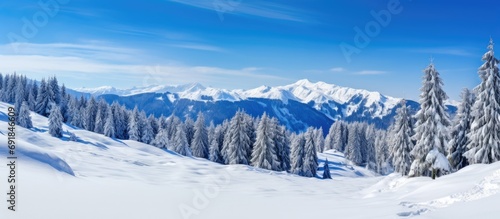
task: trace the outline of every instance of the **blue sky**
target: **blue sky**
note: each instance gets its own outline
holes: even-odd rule
[[[432,58],[445,83],[445,88],[452,99],[459,99],[460,90],[464,87],[472,88],[479,83],[477,71],[490,36],[500,41],[500,8],[497,3],[485,0],[470,1],[390,0],[374,1],[286,0],[162,0],[138,1],[66,0],[41,0],[48,8],[40,5],[36,0],[0,1],[0,73],[10,73],[14,71],[39,79],[54,75],[69,87],[94,87],[106,85],[122,88],[155,84],[178,84],[199,82],[207,86],[232,89],[237,88],[249,89],[262,85],[285,85],[303,78],[356,88],[368,89],[392,96],[418,99],[422,72]],[[364,45],[356,44],[356,26],[367,35]],[[347,57],[339,45],[350,45],[358,51]],[[382,24],[373,14],[390,14],[390,20],[382,16]]]

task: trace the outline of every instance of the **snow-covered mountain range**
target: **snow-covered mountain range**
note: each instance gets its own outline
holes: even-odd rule
[[[187,84],[174,86],[170,85],[155,85],[144,87],[136,87],[128,89],[118,89],[110,86],[106,86],[95,88],[79,88],[74,90],[96,96],[107,94],[112,94],[120,96],[129,96],[146,93],[167,93],[177,94],[177,97],[172,96],[171,101],[175,101],[175,98],[187,99],[198,101],[238,101],[256,98],[279,100],[285,103],[291,100],[307,104],[313,102],[316,109],[321,109],[321,105],[330,103],[345,104],[356,97],[365,100],[362,104],[366,107],[377,106],[374,114],[379,117],[387,115],[392,108],[398,103],[400,99],[383,95],[377,92],[372,92],[359,89],[348,88],[322,82],[318,82],[314,83],[306,79],[302,79],[295,83],[283,86],[272,87],[266,86],[261,86],[253,89],[245,90],[240,89],[230,90],[206,87],[198,83]],[[357,108],[356,107],[352,105],[345,114],[349,115]]]
[[[325,132],[333,122],[339,119],[350,121],[365,121],[375,124],[381,128],[387,128],[390,124],[401,99],[366,90],[349,88],[323,82],[312,82],[306,79],[302,79],[292,84],[274,87],[262,86],[247,90],[239,89],[231,90],[206,87],[198,83],[174,86],[168,85],[155,85],[146,87],[126,89],[117,89],[112,87],[84,88],[75,89],[76,91],[102,97],[109,102],[117,101],[131,109],[136,105],[140,109],[157,116],[175,114],[180,117],[195,116],[198,111],[202,111],[208,115],[209,121],[213,121],[217,124],[228,118],[231,118],[236,110],[242,109],[255,116],[260,116],[264,112],[278,118],[281,122],[293,130],[299,131],[309,126],[322,126]],[[415,111],[418,107],[418,103],[408,100],[408,105]],[[457,109],[453,106],[448,106],[451,113]]]

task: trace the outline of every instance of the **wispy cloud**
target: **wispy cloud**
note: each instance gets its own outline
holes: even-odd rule
[[[180,48],[190,49],[195,50],[209,51],[216,52],[224,52],[224,49],[215,46],[199,44],[190,43],[186,43],[184,44],[173,44],[169,46]]]
[[[288,79],[267,73],[261,68],[252,66],[239,69],[231,69],[212,66],[194,66],[170,63],[155,65],[128,61],[133,56],[137,50],[107,46],[100,47],[93,45],[51,44],[22,44],[22,53],[13,53],[7,54],[1,51],[0,60],[0,72],[9,73],[14,71],[24,74],[47,76],[54,75],[63,76],[67,78],[75,77],[76,82],[81,84],[81,77],[94,81],[99,81],[112,85],[118,80],[125,80],[136,85],[165,84],[179,84],[196,82],[227,87],[238,87],[243,85],[234,82],[239,80],[244,84],[251,83],[260,84],[262,80],[271,80],[284,81]],[[101,57],[113,53],[123,53],[121,57],[114,57],[112,62]],[[10,49],[12,45],[0,45],[0,50],[4,51]],[[146,79],[154,82],[145,82]]]
[[[304,19],[304,12],[300,10],[284,5],[273,3],[266,1],[223,1],[217,0],[213,1],[193,0],[171,0],[171,2],[175,2],[199,8],[210,10],[217,12],[226,14],[243,15],[247,15],[266,18],[273,19],[290,21],[301,22],[306,22],[306,19]]]
[[[363,70],[361,71],[356,72],[353,74],[360,75],[380,75],[388,73],[389,72],[384,71],[374,70]]]
[[[436,54],[450,55],[457,56],[474,56],[474,54],[473,54],[468,51],[464,49],[458,48],[423,48],[419,49],[415,49],[411,50],[410,51],[418,53],[423,53],[431,55]]]
[[[333,67],[335,68],[331,68],[330,71],[333,72],[342,72],[346,71],[346,69],[341,67]]]

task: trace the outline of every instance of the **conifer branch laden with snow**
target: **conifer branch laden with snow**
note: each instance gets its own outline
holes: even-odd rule
[[[414,158],[411,167],[409,176],[439,176],[450,171],[450,165],[446,162],[441,162],[440,158],[446,153],[447,145],[449,141],[448,126],[450,126],[449,116],[444,103],[447,98],[447,96],[442,87],[443,83],[438,72],[436,70],[432,62],[424,71],[423,84],[421,89],[420,102],[421,107],[416,116],[417,121],[415,134],[413,137],[417,143],[412,150],[411,154]]]
[[[401,101],[401,107],[397,111],[396,120],[392,128],[391,133],[392,135],[390,143],[390,154],[392,158],[392,162],[396,172],[401,173],[401,175],[405,176],[409,174],[411,163],[411,158],[410,153],[414,146],[411,137],[414,134],[412,129],[411,122],[411,118],[408,111],[405,100]]]

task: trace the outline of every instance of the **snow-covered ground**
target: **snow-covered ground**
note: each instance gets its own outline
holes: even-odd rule
[[[321,168],[327,157],[333,179],[305,178],[281,172],[274,172],[241,165],[226,166],[199,159],[180,156],[174,153],[133,141],[114,140],[101,135],[65,126],[65,130],[75,133],[79,142],[69,141],[67,132],[62,139],[53,138],[47,132],[47,119],[32,113],[33,122],[36,128],[28,130],[17,126],[18,180],[16,213],[8,211],[6,202],[0,206],[0,218],[49,219],[150,218],[174,219],[195,218],[323,218],[403,218],[407,217],[424,218],[499,218],[500,209],[496,208],[500,200],[500,163],[489,165],[473,165],[453,174],[433,180],[429,178],[405,178],[397,175],[379,176],[361,167],[351,166],[341,153],[330,151],[319,155]],[[8,105],[0,103],[0,191],[7,191],[7,124],[6,114]]]

